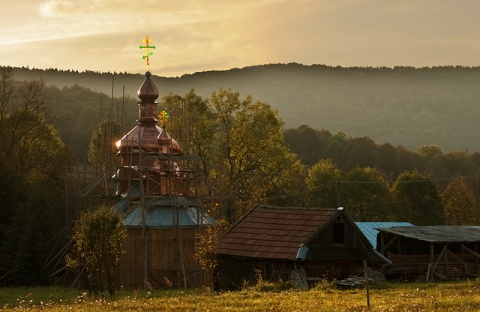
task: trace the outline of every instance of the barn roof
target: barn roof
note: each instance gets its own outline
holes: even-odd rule
[[[377,239],[378,229],[381,228],[387,228],[401,226],[412,226],[414,225],[408,222],[354,222],[357,226],[367,238],[373,247],[376,248],[377,244]]]
[[[313,208],[286,208],[258,205],[248,213],[234,226],[228,231],[222,239],[219,246],[218,253],[234,256],[243,257],[295,260],[300,247],[327,225],[338,215],[342,213],[342,210],[335,209]]]
[[[480,242],[480,226],[404,226],[401,227],[379,228],[380,232],[390,233],[414,239],[431,243],[453,243],[455,242],[459,243]]]

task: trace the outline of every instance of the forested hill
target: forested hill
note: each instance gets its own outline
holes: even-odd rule
[[[220,88],[228,88],[240,92],[241,96],[251,95],[256,99],[267,103],[278,110],[287,128],[295,128],[302,124],[306,124],[313,128],[324,128],[334,133],[340,130],[353,137],[367,136],[380,143],[402,144],[414,150],[425,144],[438,144],[443,152],[455,150],[480,151],[479,131],[480,127],[480,68],[452,67],[416,68],[406,67],[384,68],[347,68],[318,65],[306,66],[298,64],[272,64],[224,71],[201,72],[176,78],[153,77],[161,95],[174,94],[183,95],[193,88],[197,94],[207,96]],[[15,73],[17,79],[43,78],[48,85],[64,86],[76,84],[111,95],[113,82],[115,96],[121,96],[125,85],[125,95],[134,96],[144,79],[143,75],[85,72],[81,73],[50,70],[33,70],[16,68]]]

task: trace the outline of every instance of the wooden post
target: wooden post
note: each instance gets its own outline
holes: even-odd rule
[[[479,268],[479,264],[478,257],[475,257],[475,271],[478,275]],[[478,244],[479,243],[475,242],[475,250],[474,248],[475,253],[478,253]]]
[[[445,275],[448,279],[449,274],[448,269],[448,259],[447,252],[445,252],[444,255],[444,263]]]
[[[146,216],[145,195],[144,182],[142,166],[142,150],[143,148],[141,144],[140,131],[139,134],[139,166],[140,170],[138,171],[139,175],[140,200],[141,202],[142,224],[142,234],[143,268],[143,289],[146,290],[148,281],[148,240],[147,242],[148,237],[146,225]]]
[[[370,300],[369,289],[368,272],[367,263],[365,259],[364,261],[364,270],[365,282],[366,288],[367,306],[367,310],[370,310]]]
[[[426,282],[428,282],[430,278],[431,272],[434,262],[434,246],[431,242],[430,247],[430,259],[427,271]],[[433,278],[433,275],[432,276]]]

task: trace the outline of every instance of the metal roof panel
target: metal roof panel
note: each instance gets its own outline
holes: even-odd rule
[[[382,232],[390,233],[426,242],[434,243],[471,242],[480,242],[480,226],[405,226],[400,227],[382,228],[377,229]]]
[[[412,226],[414,225],[408,222],[354,222],[357,226],[367,238],[373,247],[376,248],[377,243],[377,239],[378,229],[381,228],[387,228],[399,226]]]

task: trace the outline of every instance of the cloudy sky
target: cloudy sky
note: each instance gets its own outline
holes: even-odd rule
[[[147,34],[151,37],[156,48],[150,59],[150,70],[157,75],[170,77],[207,70],[218,70],[272,63],[324,64],[334,66],[413,66],[417,67],[447,65],[480,66],[480,1],[475,0],[143,0],[3,0],[0,15],[0,65],[66,69],[141,73],[147,69],[139,47]]]

